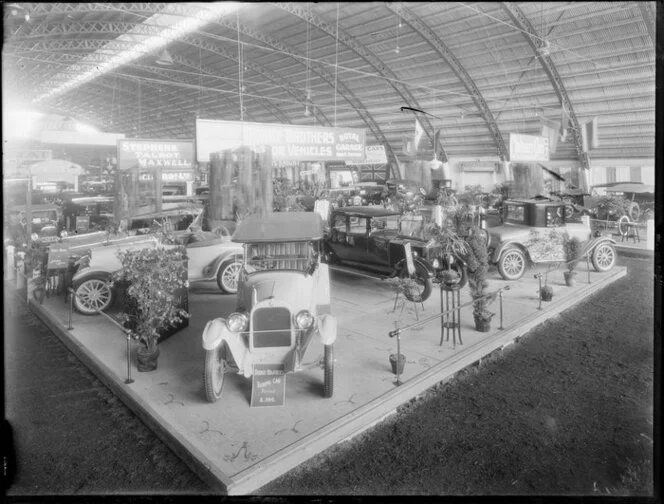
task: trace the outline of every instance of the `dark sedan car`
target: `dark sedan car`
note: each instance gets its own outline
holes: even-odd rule
[[[437,280],[443,270],[451,269],[457,274],[458,280],[454,285],[446,284],[450,288],[461,288],[467,281],[465,267],[461,260],[443,257],[441,246],[432,240],[427,240],[403,231],[399,212],[375,206],[350,206],[333,209],[330,228],[325,241],[327,257],[330,263],[373,273],[383,277],[408,276],[406,260],[406,245],[410,244],[415,266],[414,280],[419,286],[419,291],[407,293],[406,297],[411,301],[420,302],[426,300],[431,293],[433,281]]]

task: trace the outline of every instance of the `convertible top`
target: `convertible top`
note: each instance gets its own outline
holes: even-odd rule
[[[348,206],[335,209],[335,214],[350,215],[350,216],[371,218],[376,217],[382,217],[401,214],[401,212],[379,206]]]
[[[249,216],[239,224],[232,238],[233,241],[243,243],[276,242],[304,241],[322,239],[324,232],[324,224],[319,214],[312,212],[277,212],[263,218],[256,215]]]

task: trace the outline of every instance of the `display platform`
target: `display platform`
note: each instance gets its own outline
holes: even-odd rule
[[[32,308],[76,355],[167,443],[194,471],[221,493],[244,494],[255,492],[272,480],[329,447],[353,437],[395,411],[397,407],[497,349],[503,348],[536,326],[626,275],[626,267],[617,267],[607,273],[588,272],[586,264],[579,264],[576,287],[565,287],[562,268],[548,273],[548,284],[554,287],[552,302],[538,302],[538,281],[533,274],[546,271],[544,267],[532,269],[518,282],[505,282],[494,269],[490,273],[489,293],[509,285],[503,296],[503,329],[500,329],[499,300],[489,306],[496,315],[487,334],[475,331],[470,305],[461,310],[461,341],[442,341],[438,318],[418,329],[401,331],[399,344],[407,362],[398,387],[388,359],[397,349],[397,340],[388,336],[391,330],[431,317],[441,310],[438,287],[423,306],[407,302],[402,309],[390,287],[382,281],[340,272],[331,272],[332,313],[338,318],[338,335],[335,347],[334,397],[323,399],[323,370],[319,367],[287,376],[285,399],[283,406],[250,407],[251,380],[235,374],[227,375],[222,399],[215,403],[206,402],[203,383],[205,354],[200,339],[207,320],[233,312],[235,296],[220,294],[215,282],[202,282],[190,286],[190,326],[160,344],[159,368],[151,373],[137,373],[134,344],[131,353],[131,383],[127,385],[127,341],[122,331],[102,316],[83,316],[73,312],[72,329],[68,330],[69,310],[62,297],[45,298],[42,305],[30,298]],[[305,356],[305,362],[315,362],[323,350],[319,342],[313,341]],[[467,286],[460,292],[462,306],[470,300]]]

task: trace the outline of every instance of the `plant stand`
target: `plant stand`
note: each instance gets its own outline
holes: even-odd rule
[[[449,342],[450,330],[452,331],[453,347],[455,347],[457,334],[459,339],[459,344],[463,344],[461,337],[460,324],[460,289],[450,290],[444,290],[441,282],[440,292],[441,308],[442,317],[441,318],[441,337],[439,345],[442,346],[444,340]]]

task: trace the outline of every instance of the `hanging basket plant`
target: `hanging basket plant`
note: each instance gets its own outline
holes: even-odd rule
[[[114,281],[126,285],[126,295],[131,301],[131,309],[121,315],[121,320],[132,329],[132,335],[140,344],[139,349],[141,353],[156,351],[161,332],[189,317],[189,313],[178,305],[177,290],[189,287],[186,278],[186,252],[184,246],[166,246],[164,247],[123,250],[118,253],[123,269],[114,274]]]

